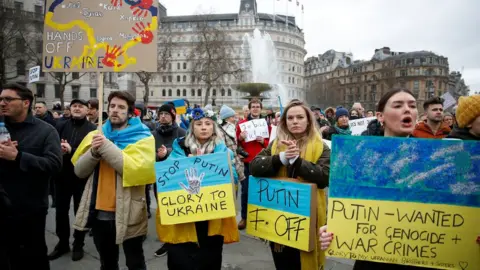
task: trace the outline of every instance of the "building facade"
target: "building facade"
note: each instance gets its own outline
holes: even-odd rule
[[[301,99],[305,98],[304,84],[304,57],[306,56],[304,34],[295,23],[295,18],[269,14],[258,13],[256,0],[239,0],[240,4],[239,12],[230,14],[213,14],[202,16],[167,16],[167,8],[161,4],[159,10],[161,15],[158,39],[162,39],[171,34],[172,46],[171,56],[166,67],[154,74],[149,82],[148,105],[152,107],[157,107],[167,101],[184,98],[188,99],[191,103],[201,104],[206,94],[206,86],[201,80],[193,78],[188,56],[198,41],[197,37],[198,33],[195,24],[199,21],[208,21],[208,24],[219,29],[225,33],[233,49],[229,55],[240,65],[244,61],[242,51],[243,37],[247,34],[252,34],[256,28],[263,32],[268,32],[275,44],[279,68],[279,83],[283,84],[288,92],[288,97]],[[23,18],[30,18],[28,26],[24,33],[28,34],[28,42],[23,44],[19,40],[14,50],[20,52],[6,66],[10,75],[5,82],[16,82],[30,86],[36,95],[36,100],[45,101],[49,108],[60,102],[60,90],[59,81],[55,78],[62,75],[53,73],[41,73],[40,81],[32,85],[28,85],[28,68],[41,64],[44,0],[0,0],[0,5],[5,14],[23,14]],[[63,73],[69,83],[65,87],[64,95],[65,105],[74,98],[88,99],[97,97],[98,80],[95,73]],[[104,92],[105,98],[112,90],[127,90],[136,94],[137,100],[142,103],[145,91],[144,85],[135,73],[104,73]],[[218,106],[225,104],[236,107],[243,106],[247,101],[240,98],[248,94],[235,91],[233,86],[241,81],[245,76],[228,76],[221,84],[211,89],[209,96],[208,103],[214,103]],[[159,51],[162,49],[159,41]]]
[[[427,51],[409,52],[393,52],[387,47],[376,49],[371,61],[353,61],[347,62],[348,58],[339,53],[334,54],[333,61],[325,61],[322,56],[310,58],[305,62],[307,96],[312,103],[318,103],[325,107],[341,105],[350,108],[354,102],[361,102],[365,108],[374,110],[381,96],[389,90],[395,87],[402,87],[410,89],[416,97],[419,109],[421,112],[423,102],[431,96],[440,96],[449,90],[450,80],[448,58]],[[340,63],[335,65],[336,61]]]

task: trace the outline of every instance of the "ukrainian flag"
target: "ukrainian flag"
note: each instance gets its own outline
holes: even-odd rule
[[[184,100],[182,99],[177,99],[179,100],[168,101],[174,104],[176,111],[177,115],[181,115],[186,114],[187,110],[187,108]]]
[[[131,118],[128,122],[128,126],[122,130],[114,131],[109,120],[103,125],[102,131],[105,137],[114,143],[122,151],[123,159],[123,187],[130,187],[151,184],[155,182],[155,171],[154,167],[155,161],[155,141],[147,126],[141,123],[140,118]],[[98,132],[97,130],[89,133],[83,140],[74,154],[71,161],[75,165],[79,158],[90,149],[93,137]]]

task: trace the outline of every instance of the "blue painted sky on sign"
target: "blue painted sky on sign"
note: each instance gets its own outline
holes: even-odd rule
[[[335,136],[332,142],[333,147],[331,161],[330,184],[329,196],[334,197],[399,201],[405,201],[473,206],[480,207],[480,143],[473,141],[413,139],[409,138],[359,137],[349,136]]]
[[[168,158],[167,160],[155,163],[157,187],[157,192],[168,192],[182,189],[179,182],[182,182],[187,187],[188,185],[186,170],[188,170],[188,174],[190,178],[195,177],[201,178],[201,187],[233,183],[229,166],[227,153],[216,153],[201,156],[177,159]],[[196,173],[192,175],[192,168],[196,169]],[[205,175],[201,177],[203,173]]]

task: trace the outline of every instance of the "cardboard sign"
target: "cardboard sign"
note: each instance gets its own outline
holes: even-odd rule
[[[232,166],[231,165],[228,153],[218,153],[207,155],[177,159],[169,159],[155,164],[157,181],[158,205],[160,210],[161,224],[176,224],[232,217],[236,216]]]
[[[31,83],[38,82],[40,79],[40,66],[36,66],[29,69],[29,83]]]
[[[472,141],[431,140],[419,139],[374,137],[334,136],[332,149],[328,209],[328,230],[334,233],[334,239],[327,254],[334,257],[445,269],[480,269],[480,246],[476,242],[480,226],[480,143]]]
[[[303,183],[295,179],[283,179],[257,178],[250,175],[249,182],[247,220],[247,225],[246,232],[251,235],[277,243],[306,251],[310,251],[314,249],[316,239],[317,205],[316,184]]]
[[[269,138],[268,124],[267,124],[266,120],[262,118],[263,119],[254,119],[243,123],[239,125],[242,132],[245,131],[247,132],[247,137],[245,140],[245,142],[255,141],[257,137]]]
[[[350,130],[352,131],[352,135],[356,136],[360,136],[362,133],[363,132],[367,130],[367,128],[368,124],[373,120],[377,118],[375,117],[371,117],[367,118],[363,118],[361,119],[351,120],[349,122]]]
[[[80,1],[46,0],[46,10],[43,37],[43,71],[86,72],[135,72],[140,71],[157,72],[157,53],[158,1],[138,0],[84,0]]]

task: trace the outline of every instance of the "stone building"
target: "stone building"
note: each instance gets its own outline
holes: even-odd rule
[[[305,62],[305,77],[308,100],[313,104],[318,104],[325,107],[341,105],[350,108],[354,102],[361,102],[366,109],[374,109],[381,96],[390,89],[396,87],[404,87],[410,89],[416,96],[419,108],[422,112],[422,105],[425,100],[432,96],[444,94],[449,88],[449,67],[447,58],[427,51],[407,52],[393,52],[387,47],[376,49],[371,61],[351,61],[351,57],[345,57],[340,53],[336,53],[333,62],[323,61],[322,56],[310,58]],[[334,64],[339,62],[343,65]],[[350,63],[346,62],[350,58]]]
[[[167,34],[166,28],[172,36],[172,54],[166,69],[162,69],[152,77],[149,83],[149,106],[156,107],[169,100],[184,98],[189,99],[193,103],[201,103],[205,94],[205,84],[191,77],[191,64],[188,60],[188,55],[197,42],[195,24],[200,20],[207,20],[209,25],[216,27],[225,32],[233,47],[232,56],[239,64],[243,61],[241,50],[244,35],[253,33],[255,27],[261,31],[269,33],[276,46],[279,69],[279,83],[283,83],[287,90],[289,98],[305,99],[304,82],[304,58],[306,54],[304,36],[304,32],[294,23],[296,18],[257,12],[257,5],[256,0],[240,0],[239,12],[230,14],[213,14],[202,16],[167,16],[167,7],[160,5],[159,12],[161,16],[159,31],[159,41]],[[4,14],[22,14],[22,18],[28,18],[29,25],[26,30],[29,42],[25,45],[18,41],[16,50],[20,53],[10,61],[9,65],[5,65],[11,75],[5,82],[18,82],[26,85],[28,81],[28,69],[41,63],[44,4],[44,0],[0,0],[0,6]],[[90,99],[96,97],[98,81],[95,73],[66,73],[69,83],[65,86],[64,97],[66,104],[74,98]],[[104,73],[104,94],[105,98],[111,90],[127,90],[136,93],[137,101],[142,102],[145,89],[143,84],[135,73]],[[247,103],[240,98],[246,94],[235,91],[233,86],[243,80],[230,75],[219,87],[212,88],[209,100],[210,104],[215,98],[215,103],[219,106],[226,104],[237,108]],[[36,93],[36,99],[46,102],[49,108],[59,102],[59,85],[55,77],[61,74],[42,72],[40,81],[34,85],[29,85]],[[29,50],[29,57],[24,56]]]

